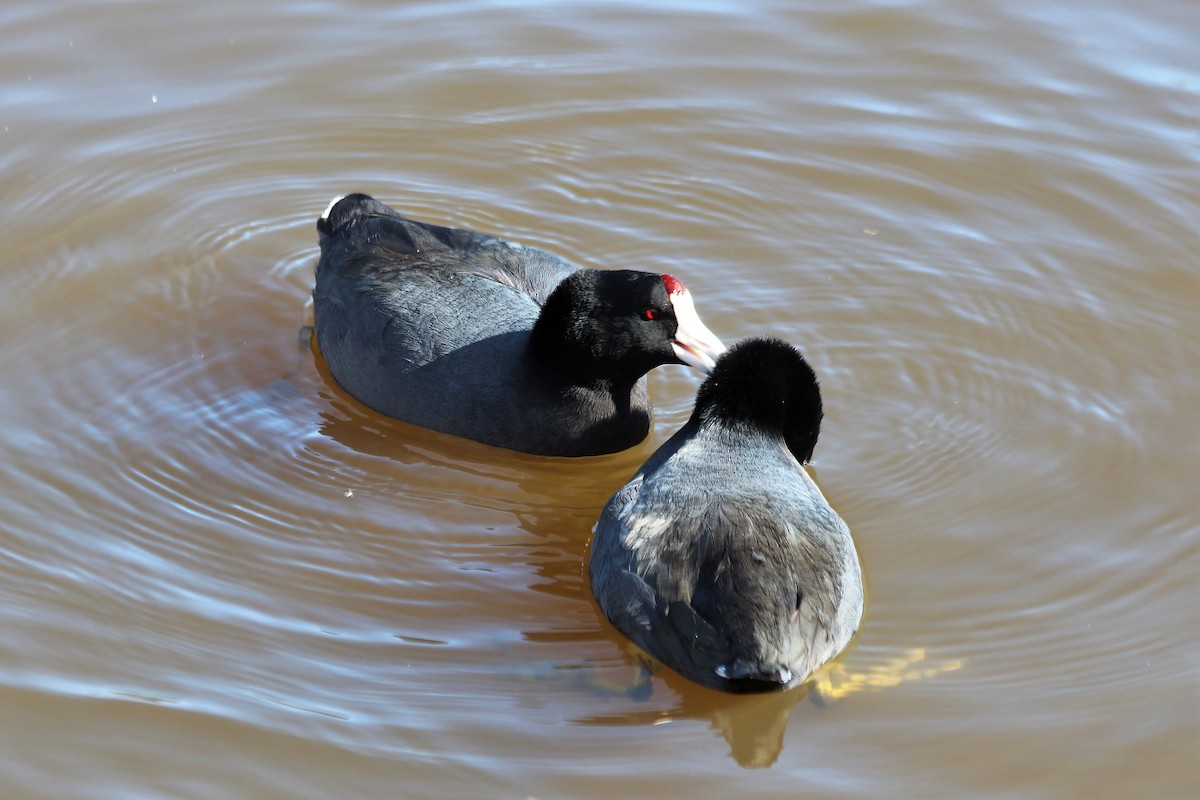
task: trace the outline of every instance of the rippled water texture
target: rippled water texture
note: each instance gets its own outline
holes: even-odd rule
[[[0,370],[0,796],[16,798],[862,797],[1180,798],[1200,796],[1200,604],[1197,597],[1200,329],[1200,6],[1193,2],[670,2],[650,11],[635,3],[16,2],[0,8]],[[649,678],[593,604],[581,574],[592,525],[605,499],[688,415],[698,376],[678,366],[657,370],[650,385],[660,413],[645,445],[612,457],[569,461],[523,456],[408,427],[370,413],[339,390],[298,333],[309,318],[316,217],[333,194],[366,190],[420,218],[499,233],[593,266],[671,271],[690,285],[706,323],[727,341],[770,332],[800,345],[821,377],[828,413],[813,472],[855,534],[870,586],[866,623],[852,648],[816,688],[767,697],[725,697],[660,672]]]

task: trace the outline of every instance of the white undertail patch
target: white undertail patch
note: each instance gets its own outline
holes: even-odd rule
[[[328,221],[329,216],[336,204],[342,200],[347,195],[338,195],[331,200],[321,215],[322,220]]]

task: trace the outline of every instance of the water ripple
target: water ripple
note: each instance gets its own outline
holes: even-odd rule
[[[0,127],[4,238],[0,554],[4,590],[0,693],[21,735],[0,737],[0,793],[29,797],[211,794],[380,795],[380,775],[420,796],[700,793],[733,781],[760,796],[922,794],[1174,794],[1161,766],[1195,728],[1183,716],[1196,665],[1183,644],[1198,517],[1193,492],[1196,329],[1195,96],[1190,7],[1134,8],[868,3],[864,5],[673,3],[664,8],[459,2],[332,14],[320,4],[210,7],[11,6],[0,11],[5,112]],[[706,322],[726,340],[771,333],[799,344],[821,377],[827,412],[814,472],[857,536],[872,600],[859,641],[843,662],[853,685],[879,688],[817,708],[807,696],[719,699],[670,675],[643,676],[591,602],[582,570],[591,528],[605,499],[688,416],[699,377],[680,368],[657,371],[650,383],[659,411],[651,441],[617,456],[566,462],[507,453],[378,417],[340,391],[301,332],[310,319],[316,217],[331,195],[368,190],[419,218],[508,235],[592,266],[669,270],[691,286]],[[1061,770],[1083,751],[1095,770]]]

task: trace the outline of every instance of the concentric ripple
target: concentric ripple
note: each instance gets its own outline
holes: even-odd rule
[[[481,3],[443,4],[12,4],[0,11],[0,192],[4,248],[0,252],[0,450],[0,795],[16,797],[299,797],[924,796],[1195,796],[1190,746],[1195,740],[1194,575],[1198,390],[1195,11],[1186,3],[1136,10],[1117,4],[985,4]],[[512,454],[385,419],[342,392],[308,340],[316,218],[332,195],[365,190],[419,218],[501,234],[590,266],[668,271],[689,285],[705,323],[728,343],[754,334],[786,337],[805,352],[822,382],[826,415],[812,470],[856,536],[871,600],[861,633],[819,690],[756,698],[719,697],[668,673],[649,674],[591,602],[583,570],[592,526],[605,500],[689,415],[700,376],[677,366],[655,371],[656,428],[646,444],[616,456],[572,461]]]

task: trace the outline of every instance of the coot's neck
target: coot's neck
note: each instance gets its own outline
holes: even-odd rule
[[[651,411],[644,389],[639,389],[639,379],[651,368],[620,359],[605,358],[586,335],[586,325],[573,325],[571,318],[543,312],[535,323],[528,340],[525,361],[531,381],[540,386],[547,395],[570,410],[569,417],[585,423],[574,434],[577,443],[573,455],[587,455],[608,453],[634,446],[645,438],[650,429]]]
[[[610,397],[618,410],[629,405],[630,398],[639,380],[649,370],[610,359],[599,358],[587,348],[562,338],[558,333],[547,333],[534,326],[527,348],[527,360],[529,368],[542,383],[564,393],[591,393]]]
[[[720,385],[706,382],[699,394],[689,425],[712,430],[719,433],[732,432],[737,436],[763,436],[779,440],[801,464],[811,460],[819,436],[822,414],[819,393],[814,382],[810,391],[786,399],[771,392],[757,392],[752,385]]]
[[[563,281],[549,296],[531,330],[527,350],[530,362],[546,381],[564,387],[610,393],[614,398],[627,400],[639,379],[660,362],[651,355],[634,349],[605,347],[600,330],[593,320],[589,289],[597,280],[598,270],[580,270]]]

